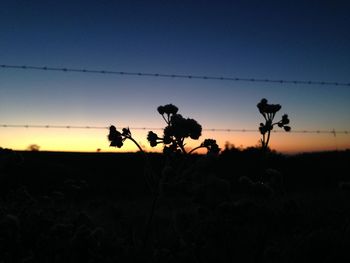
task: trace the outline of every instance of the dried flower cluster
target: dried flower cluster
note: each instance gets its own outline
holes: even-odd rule
[[[123,145],[125,140],[128,139],[132,141],[138,147],[141,152],[143,152],[143,150],[141,147],[133,138],[129,128],[123,128],[121,133],[118,131],[115,126],[111,125],[109,129],[108,139],[110,142],[110,146],[121,148]]]
[[[108,138],[111,143],[110,142],[110,146],[112,146],[120,148],[122,147],[124,142],[127,138],[131,136],[131,133],[129,129],[127,128],[123,128],[121,133],[117,130],[115,126],[111,125],[109,129],[109,133]]]
[[[156,146],[160,143],[164,144],[163,153],[176,152],[181,152],[185,154],[190,153],[200,148],[207,148],[208,153],[218,153],[220,149],[219,148],[215,140],[211,139],[207,139],[199,146],[194,148],[188,152],[186,151],[184,142],[186,138],[190,138],[196,140],[198,140],[201,135],[202,129],[201,125],[197,121],[193,119],[188,118],[184,118],[181,114],[178,114],[178,108],[172,104],[168,104],[163,106],[159,106],[157,110],[161,114],[167,125],[163,131],[163,137],[160,137],[155,133],[151,131],[148,134],[147,139],[152,147]]]

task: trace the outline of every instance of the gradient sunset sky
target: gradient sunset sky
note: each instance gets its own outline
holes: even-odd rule
[[[350,82],[350,1],[137,1],[29,1],[3,0],[0,4],[0,64],[77,68],[153,73],[205,75],[250,78]],[[292,130],[350,130],[350,87],[323,85],[304,85],[145,77],[10,69],[0,68],[0,124],[58,125],[138,127],[164,127],[165,123],[156,110],[158,106],[170,103],[175,104],[183,116],[195,119],[205,128],[257,129],[262,119],[256,106],[261,98],[266,98],[272,103],[279,103],[283,106],[277,118],[286,112],[290,117]],[[131,143],[122,149],[111,149],[107,140],[108,130],[80,129],[7,128],[0,128],[0,148],[25,149],[31,144],[38,144],[42,150],[77,151],[129,151],[138,150]],[[350,148],[350,134],[318,134],[278,133],[272,135],[271,147],[282,152],[317,151]],[[227,140],[234,145],[243,147],[257,145],[260,133],[204,132],[200,141],[188,144],[189,148],[208,137],[216,139],[222,148]],[[146,140],[147,131],[131,130],[135,137],[147,150],[151,150]]]

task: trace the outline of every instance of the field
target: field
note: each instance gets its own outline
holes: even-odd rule
[[[343,262],[350,259],[348,248],[350,244],[350,182],[349,166],[350,151],[313,153],[290,156],[274,153],[262,157],[258,149],[251,148],[246,150],[230,149],[217,156],[203,156],[177,157],[170,163],[162,154],[149,154],[146,161],[142,154],[100,153],[18,152],[2,151],[0,167],[0,262],[234,262]],[[153,195],[145,180],[147,161],[159,180],[159,195]],[[155,210],[151,219],[153,202]]]

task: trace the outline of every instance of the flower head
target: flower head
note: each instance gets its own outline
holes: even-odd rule
[[[157,108],[158,112],[162,115],[165,114],[169,115],[172,114],[176,114],[178,112],[178,108],[175,105],[171,104],[166,104],[168,105],[160,106]]]
[[[265,107],[265,112],[268,113],[274,113],[278,112],[281,108],[281,105],[279,104],[267,104]]]
[[[257,105],[258,108],[260,113],[265,116],[265,114],[274,114],[280,110],[281,109],[281,105],[279,104],[268,104],[267,101],[268,103],[267,99],[263,98]]]
[[[159,114],[163,115],[165,113],[164,106],[159,106],[157,109],[157,110],[159,113]]]
[[[202,127],[196,120],[189,118],[185,118],[180,114],[178,112],[178,108],[172,104],[168,104],[163,106],[159,106],[156,110],[160,113],[167,124],[163,131],[163,138],[158,137],[155,133],[151,132],[150,131],[147,138],[151,145],[153,147],[160,143],[164,144],[163,153],[183,153],[187,154],[185,147],[185,139],[189,137],[194,140],[198,140],[201,135],[202,131]],[[199,146],[202,147],[207,147],[207,149],[213,151],[211,152],[219,151],[219,149],[216,145],[216,143],[210,144],[209,142],[208,146]],[[199,149],[197,147],[192,149]],[[193,152],[192,150],[187,153]]]
[[[122,135],[126,137],[131,137],[131,133],[129,128],[123,128],[122,131]]]
[[[190,138],[196,140],[201,136],[202,128],[201,126],[196,120],[192,119],[186,119]]]
[[[203,143],[202,142],[202,146],[207,148],[208,149],[208,153],[217,154],[219,153],[220,149],[217,144],[216,141],[217,140],[211,139],[205,139]]]
[[[265,113],[265,109],[267,104],[267,99],[263,98],[257,105],[258,108],[260,113],[262,114]]]
[[[282,120],[281,121],[283,125],[289,124],[290,121],[287,114],[285,114],[282,116]]]
[[[178,110],[178,109],[175,105],[171,104],[168,104],[164,106],[164,113],[169,114],[169,115],[172,114],[177,114]]]
[[[157,146],[158,142],[157,141],[159,138],[157,134],[151,131],[149,131],[147,138],[147,139],[150,143],[151,147],[153,147]]]
[[[170,124],[171,124],[170,128],[166,128],[164,131],[166,135],[167,134],[171,136],[174,136],[179,139],[180,138],[185,138],[189,137],[192,139],[198,139],[201,135],[202,128],[200,124],[198,124],[198,122],[193,119],[187,118],[188,119],[183,118],[181,114],[176,114],[172,116]]]
[[[110,146],[121,148],[123,146],[123,142],[124,140],[121,133],[118,131],[117,131],[116,127],[112,125],[109,129],[108,139],[110,142]]]

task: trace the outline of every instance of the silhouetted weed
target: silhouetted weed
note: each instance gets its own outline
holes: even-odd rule
[[[271,132],[275,126],[282,128],[287,132],[291,132],[291,127],[287,125],[291,122],[287,114],[282,115],[281,120],[274,122],[275,114],[283,107],[279,104],[269,104],[267,99],[263,98],[257,105],[257,107],[262,116],[264,117],[265,123],[260,123],[259,130],[262,136],[261,143],[262,154],[261,163],[261,169],[260,173],[261,175],[260,179],[258,183],[261,184],[258,188],[267,192],[271,192],[271,196],[276,193],[281,194],[283,191],[282,179],[282,175],[276,170],[270,169],[265,170],[267,163],[267,155],[269,151],[269,147],[268,147],[270,140]],[[266,190],[272,190],[270,191],[265,191]]]
[[[190,150],[185,149],[185,140],[189,138],[197,141],[201,135],[202,127],[196,120],[184,117],[178,113],[178,108],[172,104],[168,104],[157,108],[159,114],[161,114],[167,126],[163,129],[163,137],[159,137],[156,133],[149,131],[147,138],[152,148],[156,146],[160,143],[164,144],[163,152],[168,158],[167,166],[165,165],[162,173],[158,176],[154,173],[146,154],[144,151],[132,136],[129,128],[123,128],[121,133],[118,131],[115,126],[110,126],[108,137],[111,146],[121,148],[127,139],[131,140],[139,149],[144,155],[146,159],[146,166],[148,166],[148,173],[145,173],[147,181],[154,196],[148,222],[146,226],[146,231],[144,241],[144,246],[146,245],[151,227],[152,220],[155,212],[156,206],[160,191],[160,183],[163,186],[167,185],[174,178],[167,178],[170,173],[172,177],[177,173],[173,173],[174,162],[169,165],[169,159],[172,154],[183,155],[188,155],[201,148],[206,148],[209,155],[216,155],[219,153],[220,149],[214,139],[206,139],[198,146]],[[177,182],[168,189],[172,188],[176,191],[187,188],[188,183],[186,181]],[[182,167],[179,163],[178,161],[177,166]]]
[[[268,104],[268,103],[267,99],[263,98],[257,105],[259,111],[265,119],[265,123],[260,123],[260,125],[259,130],[262,135],[261,143],[262,145],[262,149],[266,151],[268,149],[268,145],[270,140],[271,131],[273,130],[273,127],[277,125],[279,128],[283,128],[286,132],[288,132],[292,129],[288,125],[290,121],[287,114],[283,115],[281,120],[276,122],[273,122],[275,116],[277,112],[281,109],[281,105],[279,104]]]
[[[185,139],[190,138],[194,140],[198,140],[201,135],[202,127],[196,120],[188,118],[184,118],[181,114],[178,114],[178,108],[172,104],[168,104],[163,106],[159,106],[157,110],[161,114],[167,125],[163,131],[163,137],[160,137],[155,133],[151,131],[148,134],[147,139],[152,147],[156,146],[160,143],[164,144],[163,152],[166,153],[176,152],[180,152],[184,154],[189,154],[201,148],[206,148],[209,153],[218,154],[220,150],[215,140],[211,139],[206,139],[198,146],[190,150],[189,151],[185,149]]]

